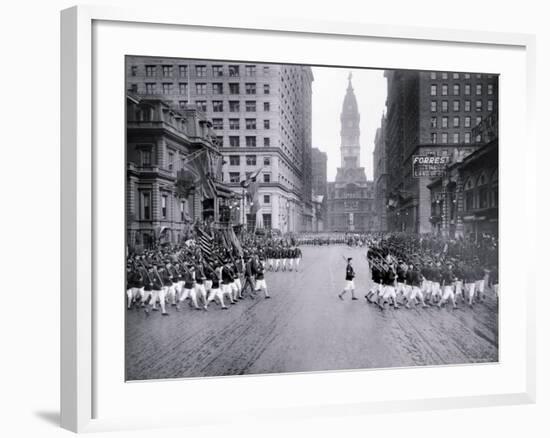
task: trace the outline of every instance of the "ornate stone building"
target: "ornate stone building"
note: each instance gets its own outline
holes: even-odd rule
[[[481,145],[475,152],[463,157],[458,156],[448,167],[445,175],[435,179],[428,185],[431,195],[431,213],[430,220],[435,234],[446,236],[453,238],[462,237],[477,241],[483,233],[498,237],[498,190],[499,186],[498,175],[498,120],[497,113],[492,113],[480,122],[472,131],[472,137],[477,138]]]
[[[295,65],[227,62],[186,59],[128,56],[126,66],[127,85],[129,92],[143,97],[160,98],[181,109],[196,108],[206,115],[212,124],[220,150],[224,156],[223,179],[237,195],[242,195],[242,188],[239,183],[261,168],[259,183],[260,209],[255,219],[249,214],[250,204],[242,201],[240,221],[250,227],[257,225],[264,228],[278,229],[284,232],[311,231],[313,227],[312,182],[311,168],[312,88],[313,75],[310,67]]]
[[[360,130],[359,126],[360,118],[356,97],[352,86],[350,74],[341,114],[341,166],[337,170],[337,174],[334,182],[328,184],[328,229],[333,231],[356,232],[364,232],[377,230],[374,204],[374,183],[367,180],[364,167],[360,167]]]
[[[161,99],[143,98],[129,94],[126,99],[127,108],[126,185],[127,249],[140,251],[162,243],[181,243],[188,237],[193,220],[213,220],[215,226],[227,225],[230,218],[224,218],[223,213],[233,200],[232,193],[221,180],[220,168],[221,154],[215,142],[215,132],[203,113],[194,109],[177,109]]]

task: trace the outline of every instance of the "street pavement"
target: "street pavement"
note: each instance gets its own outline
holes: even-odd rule
[[[131,380],[332,370],[494,362],[498,361],[498,303],[492,296],[472,309],[460,302],[459,309],[453,310],[450,305],[443,308],[390,309],[383,311],[365,301],[364,297],[371,284],[365,256],[366,248],[351,248],[343,246],[305,246],[299,272],[267,272],[266,279],[272,299],[266,300],[261,293],[253,299],[249,297],[225,311],[212,304],[207,312],[194,310],[185,304],[179,313],[172,307],[168,317],[161,316],[160,312],[152,312],[148,318],[141,309],[126,311],[126,378]],[[357,276],[355,280],[357,301],[352,301],[348,292],[343,302],[336,297],[344,285],[345,259],[352,256]]]

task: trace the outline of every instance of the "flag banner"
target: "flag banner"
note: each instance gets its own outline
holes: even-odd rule
[[[230,252],[231,252],[232,246],[229,238],[227,234],[227,230],[221,230],[221,243],[226,250]]]
[[[241,257],[243,256],[243,250],[240,242],[235,233],[234,229],[231,227],[228,231],[230,239],[240,258]]]
[[[196,164],[196,160],[205,152],[203,150],[192,153],[182,160],[182,168],[177,172],[176,183],[176,196],[180,198],[186,198],[192,189],[200,185],[201,179],[201,173]]]
[[[263,169],[263,167],[262,167],[258,169],[258,170],[251,174],[244,180],[240,182],[240,185],[245,188],[248,188],[252,182],[256,182],[256,179]]]
[[[213,256],[212,252],[213,246],[213,236],[210,235],[204,230],[200,227],[197,227],[196,232],[197,230],[197,238],[199,247],[204,258],[209,261],[213,261]]]
[[[249,181],[242,186],[247,188],[247,193],[251,203],[250,213],[256,215],[260,208],[260,203],[258,189],[259,185],[259,181],[257,179],[258,176],[263,169],[262,167],[248,177],[245,181]]]
[[[208,152],[209,158],[209,169],[208,173],[211,178],[216,181],[221,181],[222,177],[222,167],[224,162],[223,159],[223,155],[219,154]]]
[[[209,169],[209,163],[210,159],[209,154],[206,150],[201,154],[194,160],[197,171],[200,176],[199,180],[197,184],[202,191],[203,197],[207,199],[211,199],[215,198],[215,190],[210,182],[211,179]]]
[[[181,199],[187,198],[189,195],[192,188],[195,187],[198,176],[193,170],[187,169],[182,169],[177,172],[176,187],[176,196]]]
[[[255,213],[256,215],[256,229],[263,229],[264,226],[263,221],[263,216],[262,214],[258,214],[258,210],[257,209]]]
[[[178,172],[178,176],[176,182],[176,193],[181,197],[185,198],[189,195],[189,191],[194,187],[199,194],[200,192],[205,199],[211,199],[215,198],[216,190],[212,178],[212,165],[210,153],[205,149],[192,154],[184,160],[182,164],[183,168]]]
[[[223,157],[224,156],[221,155],[217,156],[217,159],[213,175],[215,180],[222,181],[222,172],[224,161]]]

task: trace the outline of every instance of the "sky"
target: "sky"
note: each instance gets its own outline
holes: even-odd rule
[[[312,86],[313,91],[312,128],[312,146],[328,154],[327,171],[328,181],[334,181],[336,170],[340,165],[340,116],[348,82],[348,74],[352,72],[352,84],[357,100],[360,117],[360,138],[361,154],[360,158],[361,166],[365,167],[368,180],[373,178],[373,159],[374,141],[376,130],[380,125],[381,117],[385,110],[387,86],[382,70],[357,69],[330,67],[312,67],[314,78]]]

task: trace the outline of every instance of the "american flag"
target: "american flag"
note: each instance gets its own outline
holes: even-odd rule
[[[212,262],[213,258],[212,253],[213,241],[213,237],[204,230],[198,226],[197,230],[198,238],[198,244],[201,250],[203,256],[208,262]]]

